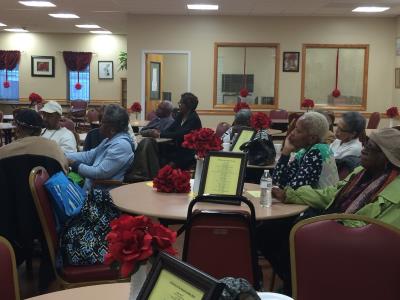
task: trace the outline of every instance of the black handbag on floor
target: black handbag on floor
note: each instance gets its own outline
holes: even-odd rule
[[[248,164],[252,165],[263,166],[273,164],[275,161],[276,155],[276,151],[272,140],[266,131],[264,130],[258,132],[253,139],[248,142],[243,144],[239,149],[247,153],[248,157]]]

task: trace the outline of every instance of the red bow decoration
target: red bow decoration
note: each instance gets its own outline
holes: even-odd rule
[[[257,113],[253,113],[251,117],[251,126],[258,131],[259,130],[266,129],[270,127],[271,121],[270,119],[265,113],[261,112],[255,112]]]
[[[7,80],[3,82],[3,87],[5,88],[9,88],[10,86],[9,80],[8,82]]]
[[[204,158],[209,151],[219,151],[223,149],[222,142],[221,138],[217,136],[213,130],[209,128],[202,128],[192,132],[184,136],[184,142],[182,143],[182,147],[191,149],[195,150],[198,158]]]
[[[164,251],[172,255],[176,255],[177,251],[171,246],[176,240],[177,233],[167,228],[160,224],[153,224],[151,220],[145,216],[138,216],[122,215],[110,222],[111,231],[107,234],[106,239],[108,246],[108,252],[104,258],[104,263],[109,265],[117,261],[120,265],[120,272],[122,277],[126,277],[135,272],[139,263],[143,263],[153,255],[156,251]]]
[[[240,91],[240,96],[244,98],[248,96],[249,92],[247,88],[242,88]]]
[[[158,192],[173,193],[188,193],[190,190],[190,176],[189,172],[183,171],[179,168],[175,169],[170,166],[171,165],[167,165],[160,169],[157,175],[153,180],[153,186]]]
[[[335,97],[335,98],[340,96],[341,94],[340,90],[338,89],[338,85],[339,67],[339,48],[337,49],[336,66],[336,79],[335,88],[332,92],[332,96]]]
[[[235,105],[234,110],[235,114],[236,113],[240,111],[242,109],[250,109],[249,105],[245,102],[239,102]]]
[[[394,118],[399,116],[399,112],[397,107],[395,106],[393,107],[389,107],[391,108],[387,109],[386,114],[389,118]]]
[[[130,108],[131,112],[139,112],[139,114],[142,110],[141,104],[138,102],[134,102],[131,106]]]
[[[83,87],[82,86],[78,81],[75,85],[75,89],[79,90]]]

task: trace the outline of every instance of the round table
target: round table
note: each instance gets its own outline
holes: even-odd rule
[[[188,206],[193,197],[193,193],[160,193],[155,191],[152,187],[152,182],[140,182],[119,187],[111,190],[111,196],[115,205],[123,211],[134,214],[142,214],[148,216],[176,220],[186,220]],[[244,188],[243,196],[247,197],[254,205],[257,220],[275,219],[297,215],[305,210],[308,206],[293,204],[285,204],[274,200],[271,208],[262,208],[259,203],[259,185],[255,184],[245,183]],[[240,210],[248,209],[244,203],[243,206],[208,203],[199,203],[194,207],[201,209]]]

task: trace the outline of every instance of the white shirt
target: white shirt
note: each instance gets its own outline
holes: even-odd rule
[[[72,152],[76,152],[77,150],[77,143],[74,135],[71,131],[64,127],[60,127],[59,129],[55,130],[43,129],[42,133],[42,137],[55,141],[65,153]]]
[[[355,156],[360,157],[362,148],[362,145],[358,138],[354,139],[353,139],[348,142],[344,143],[341,144],[341,140],[337,139],[336,139],[330,144],[330,148],[334,155],[335,160],[336,159],[341,159],[347,156]]]

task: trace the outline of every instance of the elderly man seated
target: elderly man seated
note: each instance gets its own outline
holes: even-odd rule
[[[171,102],[169,101],[161,101],[158,106],[155,112],[156,116],[156,118],[155,118],[149,122],[149,124],[141,129],[140,134],[143,136],[150,136],[151,134],[150,129],[156,129],[160,131],[163,131],[167,129],[171,126],[174,121],[172,114],[173,106]]]
[[[77,143],[74,134],[69,130],[67,128],[61,127],[60,122],[62,114],[62,108],[60,104],[55,101],[48,101],[40,111],[42,113],[43,121],[45,127],[40,135],[43,137],[55,141],[61,148],[65,153],[77,151]]]

